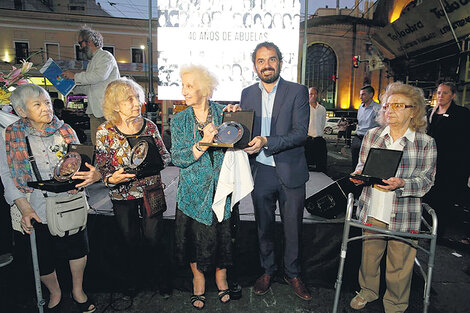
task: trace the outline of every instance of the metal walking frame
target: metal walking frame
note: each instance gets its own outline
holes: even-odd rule
[[[419,268],[425,282],[424,286],[423,313],[427,313],[429,308],[432,277],[432,273],[434,265],[438,223],[435,211],[428,205],[424,203],[422,204],[424,208],[430,215],[432,219],[432,226],[422,217],[421,219],[426,229],[418,233],[407,233],[388,230],[366,225],[356,220],[351,219],[353,209],[354,197],[350,192],[348,196],[347,208],[344,225],[343,236],[340,255],[340,261],[335,288],[335,295],[332,313],[337,313],[345,261],[347,252],[347,246],[349,242],[366,238],[390,238],[402,241],[409,244],[415,248],[424,252],[429,256],[427,274],[426,274],[416,256],[415,263]],[[376,232],[377,234],[362,235],[360,236],[349,238],[350,227],[355,227]],[[430,239],[430,246],[428,250],[413,241],[419,239]]]

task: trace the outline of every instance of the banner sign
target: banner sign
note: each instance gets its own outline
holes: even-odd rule
[[[470,0],[457,0],[453,1],[439,0],[428,0],[418,4],[415,3],[409,6],[395,22],[378,31],[372,37],[382,48],[387,50],[396,57],[428,47],[454,40],[451,28],[446,18],[445,13],[440,3],[442,1],[456,36],[459,38],[470,34]]]
[[[251,54],[258,43],[265,41],[271,41],[279,47],[283,55],[282,76],[285,80],[297,81],[297,73],[299,38],[300,8],[300,0],[158,0],[157,7],[158,89],[158,100],[182,100],[181,89],[181,80],[179,76],[179,68],[183,65],[195,64],[206,66],[218,79],[219,84],[212,99],[222,101],[239,101],[242,89],[256,82],[257,76],[253,69]]]

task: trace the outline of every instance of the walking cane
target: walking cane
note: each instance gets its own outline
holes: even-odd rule
[[[36,220],[32,219],[31,222],[33,228],[30,235],[31,251],[32,256],[33,268],[35,280],[35,285],[37,300],[37,306],[40,313],[44,313],[44,309],[45,301],[42,296],[42,291],[41,287],[40,274],[38,260],[37,248],[36,241],[36,236],[34,227],[37,222]]]

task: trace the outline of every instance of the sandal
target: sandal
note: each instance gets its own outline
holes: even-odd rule
[[[218,290],[218,297],[220,302],[225,304],[229,302],[230,302],[231,298],[230,297],[230,289],[227,289],[223,290]],[[225,296],[229,296],[228,299],[229,300],[224,301],[222,300]]]
[[[85,313],[91,313],[96,311],[96,307],[92,302],[88,296],[87,300],[85,302],[81,303],[75,300],[72,295],[72,299],[78,308],[80,312]],[[89,308],[92,307],[91,309]]]
[[[199,295],[197,295],[193,294],[190,299],[191,303],[194,308],[198,310],[202,310],[205,306],[206,299],[205,294]],[[197,301],[199,301],[203,303],[204,304],[200,307],[199,307],[194,304]]]

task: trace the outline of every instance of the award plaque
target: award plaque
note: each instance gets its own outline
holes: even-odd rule
[[[157,147],[155,143],[155,139],[151,136],[142,136],[138,137],[127,137],[129,144],[132,148],[130,155],[130,165],[125,168],[125,173],[136,174],[136,178],[142,178],[159,174],[159,172],[164,168],[164,164]]]
[[[69,152],[62,158],[56,166],[54,170],[54,179],[60,182],[65,182],[71,179],[74,174],[80,170],[82,159],[79,153],[75,152]]]
[[[82,154],[75,151],[72,151],[69,144],[69,152],[65,154],[55,167],[53,171],[53,179],[28,182],[28,186],[33,188],[56,193],[65,192],[76,188],[75,186],[84,180],[72,179],[72,176],[79,171],[88,171],[89,169],[85,166],[85,162],[91,163],[89,155]],[[81,149],[83,145],[73,144],[74,148],[72,150]],[[93,153],[93,149],[91,149],[91,153]]]
[[[138,167],[142,165],[146,158],[147,158],[148,148],[149,147],[147,141],[143,140],[137,143],[132,149],[130,157],[130,161],[129,170],[127,171],[132,171],[136,172]]]
[[[251,141],[252,132],[254,117],[254,111],[238,111],[236,112],[224,112],[223,122],[218,128],[218,134],[214,138],[214,142],[210,143],[200,143],[201,146],[207,146],[244,149],[248,146],[248,142]]]
[[[219,126],[218,128],[218,132],[214,139],[214,142],[220,144],[229,144],[233,145],[241,139],[243,135],[243,126],[239,123],[232,121],[228,122],[226,122]]]

